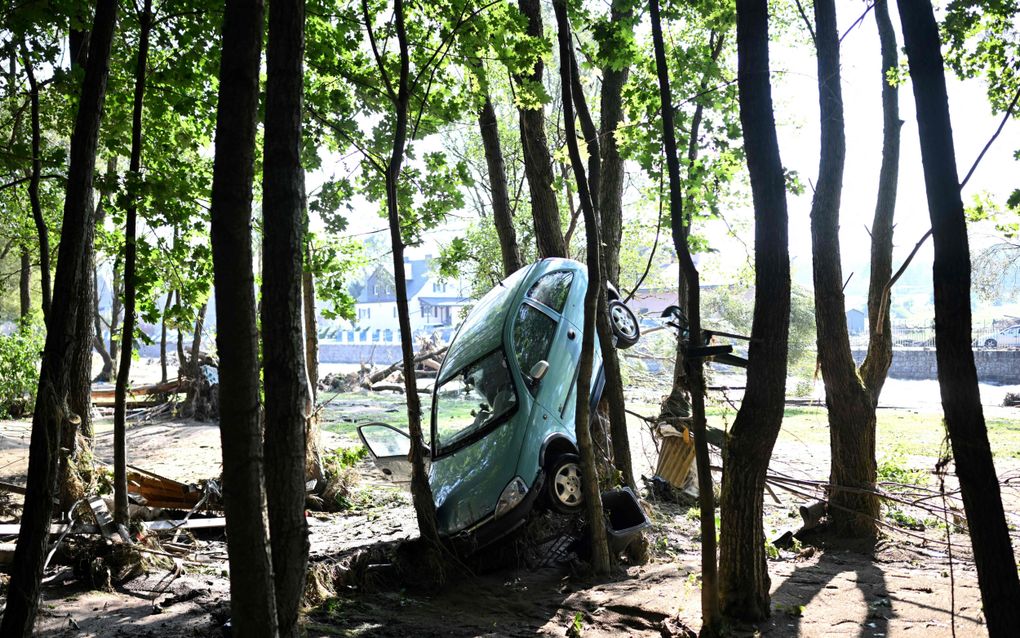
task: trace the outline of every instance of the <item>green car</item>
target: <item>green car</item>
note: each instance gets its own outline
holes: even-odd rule
[[[579,510],[583,505],[574,425],[584,300],[588,279],[586,265],[568,259],[547,259],[518,270],[501,282],[475,305],[453,339],[436,380],[432,402],[429,480],[436,503],[439,533],[475,549],[491,543],[523,524],[538,501],[565,513]],[[360,426],[359,433],[377,466],[394,482],[410,481],[409,435],[384,423]],[[640,337],[638,320],[610,285],[609,310],[616,348],[631,347]],[[598,403],[604,386],[601,354],[596,344],[590,400],[593,409]]]

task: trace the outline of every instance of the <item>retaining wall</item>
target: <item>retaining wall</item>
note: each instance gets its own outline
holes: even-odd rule
[[[980,349],[973,351],[979,380],[986,383],[999,384],[1020,384],[1020,349]],[[937,370],[936,353],[934,348],[900,348],[894,350],[889,376],[896,379],[907,379],[916,380],[937,379]],[[859,365],[866,353],[864,350],[855,350],[853,354]]]

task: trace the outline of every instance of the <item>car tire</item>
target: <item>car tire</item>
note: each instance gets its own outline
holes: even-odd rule
[[[548,467],[546,482],[546,496],[550,508],[560,513],[571,514],[578,512],[583,507],[584,499],[581,481],[581,464],[579,456],[575,454],[562,454]]]
[[[985,340],[984,345],[987,348],[996,348],[998,344],[996,340],[991,338]]]
[[[608,308],[612,330],[616,340],[616,348],[621,349],[626,349],[636,344],[640,337],[640,327],[637,317],[627,305],[618,300],[609,301]]]

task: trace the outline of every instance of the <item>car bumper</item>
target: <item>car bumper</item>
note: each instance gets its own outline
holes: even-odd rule
[[[523,500],[520,504],[502,516],[497,518],[492,514],[469,528],[450,537],[451,544],[455,550],[463,555],[469,555],[494,543],[514,532],[525,524],[543,488],[545,475],[540,471],[536,479]]]

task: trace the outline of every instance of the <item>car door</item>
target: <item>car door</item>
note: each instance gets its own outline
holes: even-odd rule
[[[1004,338],[1000,344],[1015,347],[1020,345],[1020,326],[1013,326],[1003,332]]]
[[[375,465],[389,481],[399,484],[408,484],[411,479],[412,465],[409,458],[410,446],[410,438],[409,434],[393,426],[383,423],[370,423],[357,428],[360,437]]]

